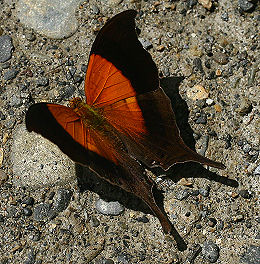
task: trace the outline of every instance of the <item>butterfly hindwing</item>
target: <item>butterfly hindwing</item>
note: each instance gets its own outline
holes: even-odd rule
[[[88,157],[86,146],[86,139],[87,135],[86,130],[82,124],[80,119],[73,110],[67,107],[61,105],[45,103],[38,103],[31,106],[28,110],[26,114],[26,120],[25,118],[26,127],[29,132],[33,131],[40,134],[55,144],[66,154],[75,162],[83,163],[87,161]]]
[[[67,107],[55,104],[39,103],[31,106],[28,110],[26,116],[26,124],[27,130],[37,132],[54,143],[66,154],[74,161],[88,167],[95,172],[101,177],[113,184],[117,185],[129,192],[133,193],[145,201],[160,221],[165,232],[170,234],[172,226],[170,222],[166,216],[156,203],[154,199],[152,191],[153,183],[147,177],[142,166],[126,152],[123,145],[118,138],[113,138],[109,141],[96,131],[84,127],[81,119],[77,116],[73,110]],[[115,148],[116,144],[122,145]]]

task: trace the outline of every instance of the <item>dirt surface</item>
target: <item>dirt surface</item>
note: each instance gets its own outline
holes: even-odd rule
[[[259,226],[260,129],[259,42],[259,2],[252,2],[253,7],[248,11],[243,11],[245,1],[208,1],[212,5],[209,11],[202,3],[207,1],[131,1],[101,0],[83,2],[76,11],[78,29],[72,36],[61,40],[47,37],[22,24],[17,17],[16,1],[0,1],[0,36],[11,36],[11,59],[0,63],[0,263],[92,263],[98,264],[129,263],[226,263],[259,263],[260,253],[259,241],[260,237]],[[84,78],[89,53],[96,34],[108,19],[125,9],[139,9],[136,21],[140,39],[152,56],[159,69],[162,87],[170,98],[182,136],[187,144],[201,154],[226,165],[226,170],[218,170],[194,164],[177,164],[168,171],[153,170],[158,188],[163,196],[164,208],[179,234],[177,241],[164,235],[158,220],[140,200],[100,180],[94,175],[77,165],[75,175],[56,185],[53,181],[41,187],[39,183],[18,181],[20,168],[31,162],[27,151],[27,163],[21,164],[22,153],[14,157],[12,153],[20,126],[24,121],[26,111],[32,103],[46,101],[65,104],[74,96],[83,96]],[[100,214],[96,208],[96,201],[100,198],[109,201],[119,201],[124,207],[124,211],[116,216]],[[64,177],[56,169],[55,156],[50,164],[44,159],[42,166],[52,166],[52,171],[46,169],[48,179],[55,173],[55,179]],[[29,168],[35,177],[41,168],[41,161],[31,159],[36,165]],[[8,56],[7,45],[2,56]],[[19,145],[23,141],[20,132]],[[46,146],[45,155],[49,155]]]

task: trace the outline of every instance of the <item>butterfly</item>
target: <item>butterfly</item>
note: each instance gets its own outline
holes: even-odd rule
[[[167,216],[158,206],[153,195],[154,182],[146,174],[143,164],[149,167],[160,167],[165,170],[169,169],[173,164],[192,161],[222,169],[226,168],[223,164],[211,160],[198,154],[186,146],[179,133],[169,98],[160,87],[158,70],[150,55],[142,46],[138,39],[135,28],[135,18],[138,13],[134,10],[127,10],[115,16],[106,23],[97,35],[91,50],[85,80],[85,90],[86,100],[75,98],[71,99],[68,107],[59,104],[43,103],[37,103],[30,106],[26,114],[26,127],[29,132],[33,131],[40,134],[54,143],[75,162],[87,167],[93,171],[102,178],[141,198],[158,218],[165,233],[170,235],[172,226]]]

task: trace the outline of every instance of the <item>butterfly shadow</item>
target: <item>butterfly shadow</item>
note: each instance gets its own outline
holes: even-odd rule
[[[195,150],[195,140],[193,136],[194,131],[191,128],[188,122],[189,113],[187,104],[181,97],[179,93],[179,84],[183,81],[184,77],[170,77],[166,78],[162,78],[160,82],[161,86],[170,99],[175,116],[177,124],[180,130],[180,134],[186,145],[193,150]],[[175,182],[179,181],[182,178],[203,178],[236,188],[238,187],[238,181],[224,177],[217,174],[206,169],[201,165],[197,163],[191,162],[186,162],[188,163],[176,164],[167,171],[164,171],[159,168],[151,169],[157,175],[164,175],[168,177]]]
[[[106,201],[119,201],[123,206],[132,210],[142,212],[145,214],[150,214],[154,215],[151,210],[141,199],[134,195],[130,193],[125,191],[119,187],[111,184],[105,180],[97,176],[94,172],[89,169],[78,164],[75,164],[77,178],[79,187],[81,192],[86,191],[90,191],[94,192],[99,195],[100,198]],[[186,243],[184,241],[177,231],[173,225],[172,234],[177,244],[177,246],[180,251],[184,251],[187,247]],[[163,203],[163,195],[162,191],[159,191],[154,185],[153,191],[154,197],[158,206],[159,206],[162,211],[166,214],[164,210]],[[137,217],[136,220],[141,222],[143,221],[142,217]]]

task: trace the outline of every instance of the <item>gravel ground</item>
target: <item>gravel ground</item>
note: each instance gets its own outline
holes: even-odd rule
[[[61,1],[30,1],[0,0],[0,203],[0,263],[90,263],[95,264],[132,263],[228,263],[242,263],[253,264],[260,263],[259,201],[260,151],[259,20],[259,2],[243,0],[234,1],[222,0],[153,1],[113,0],[72,1],[68,4]],[[27,109],[34,102],[48,101],[66,105],[72,96],[83,96],[84,77],[90,49],[96,34],[109,17],[129,8],[140,9],[136,22],[140,32],[140,41],[151,54],[159,69],[162,87],[171,99],[182,136],[190,147],[196,147],[197,152],[224,163],[227,168],[222,171],[193,164],[174,165],[169,171],[153,170],[158,188],[163,195],[164,208],[180,236],[180,242],[164,235],[158,220],[140,200],[104,182],[82,167],[76,166],[52,144],[24,129],[24,117]]]

